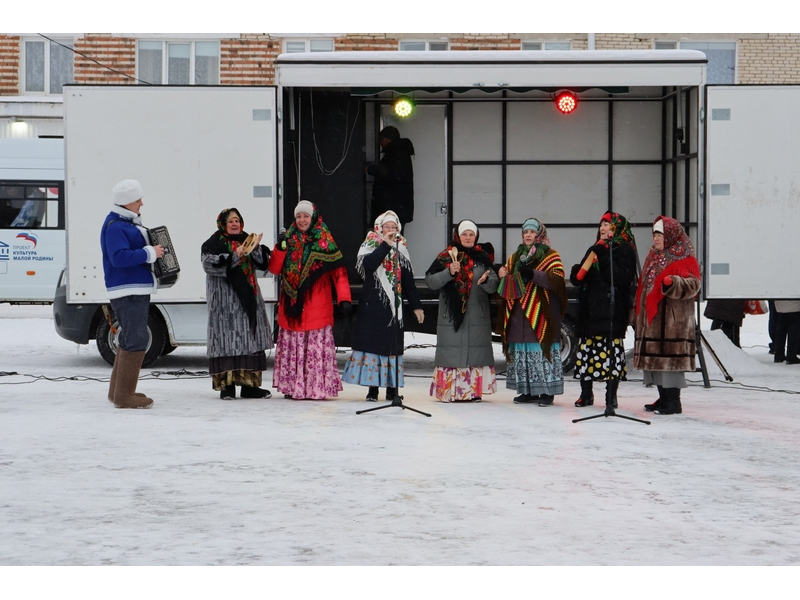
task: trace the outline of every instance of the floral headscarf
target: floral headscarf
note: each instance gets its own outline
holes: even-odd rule
[[[217,229],[201,247],[201,253],[220,255],[221,259],[230,263],[235,252],[248,236],[244,229],[244,220],[237,208],[229,208],[220,212],[216,220]],[[242,256],[239,263],[236,267],[227,270],[226,279],[233,289],[248,316],[251,325],[255,330],[258,293],[258,287],[252,255]],[[239,217],[242,229],[239,234],[232,235],[227,233],[227,221],[232,213]],[[256,266],[265,269],[267,256],[263,256],[264,262]],[[262,251],[268,251],[262,245]]]
[[[663,299],[662,284],[664,278],[668,276],[693,277],[700,279],[700,270],[695,251],[690,239],[679,222],[671,217],[659,216],[654,221],[654,226],[659,221],[663,221],[664,235],[664,250],[656,250],[654,246],[650,248],[643,267],[636,296],[636,310],[638,315],[640,308],[640,298],[643,292],[646,296],[646,307],[648,323],[652,321],[658,310],[658,303]]]
[[[302,313],[305,295],[310,291],[314,283],[323,275],[344,266],[344,259],[329,229],[322,219],[315,205],[314,206],[309,228],[304,232],[300,231],[295,220],[286,232],[287,249],[282,270],[281,287],[284,312],[289,320],[298,320]]]
[[[488,255],[478,244],[479,232],[475,230],[476,238],[475,245],[468,249],[461,244],[458,231],[462,221],[454,227],[451,244],[437,256],[429,268],[426,274],[434,274],[447,269],[454,260],[453,256],[459,259],[462,268],[443,288],[447,296],[449,312],[453,321],[454,329],[457,332],[463,322],[474,279],[474,268],[476,264],[482,264],[488,269],[494,270],[494,267]]]
[[[397,214],[392,211],[386,211],[377,217],[374,224],[373,230],[369,231],[358,252],[356,263],[356,270],[364,280],[367,276],[364,269],[363,260],[378,248],[384,240],[382,233],[382,225],[387,222],[393,222],[397,224],[398,232],[396,237],[397,245],[391,245],[391,249],[384,258],[381,266],[372,274],[379,284],[380,296],[384,304],[390,307],[393,315],[398,318],[401,325],[403,321],[403,313],[401,309],[398,316],[396,305],[402,305],[402,283],[401,267],[412,272],[412,266],[406,239],[400,235],[401,227]],[[397,285],[398,297],[395,302],[393,291],[395,284]]]

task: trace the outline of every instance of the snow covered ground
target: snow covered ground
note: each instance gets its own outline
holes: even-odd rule
[[[55,334],[50,307],[0,307],[0,371],[19,373],[0,378],[0,565],[800,565],[800,365],[773,364],[767,349],[767,317],[746,317],[740,352],[719,332],[705,332],[735,381],[728,383],[707,353],[712,388],[703,388],[701,373],[688,376],[694,383],[683,394],[683,415],[657,416],[642,410],[657,394],[641,385],[641,372],[631,372],[620,388],[620,413],[652,421],[650,426],[618,418],[601,418],[575,424],[571,420],[600,412],[603,407],[574,408],[580,386],[570,378],[553,408],[514,404],[502,380],[498,393],[477,404],[440,404],[428,396],[433,348],[407,350],[405,404],[432,414],[430,418],[395,407],[357,416],[356,411],[375,406],[364,402],[364,388],[347,385],[337,400],[303,403],[284,399],[220,401],[206,377],[176,376],[169,372],[206,370],[205,348],[181,348],[144,371],[139,389],[155,399],[153,410],[117,410],[105,399],[110,369],[91,345],[78,347]],[[407,334],[406,344],[432,344],[433,337]],[[498,346],[498,372],[506,369]]]

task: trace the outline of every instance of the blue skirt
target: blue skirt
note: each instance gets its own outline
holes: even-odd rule
[[[527,394],[533,396],[563,394],[563,368],[561,360],[559,343],[553,343],[550,348],[551,360],[546,360],[539,343],[510,343],[509,348],[511,359],[507,366],[506,388],[518,391],[521,394]]]
[[[379,355],[354,350],[346,363],[342,377],[343,382],[364,386],[375,387],[404,387],[404,376],[403,357]],[[396,368],[399,382],[399,386],[396,382],[395,376]]]

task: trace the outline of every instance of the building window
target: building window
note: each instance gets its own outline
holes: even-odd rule
[[[522,42],[521,46],[521,50],[571,50],[571,42]]]
[[[447,51],[449,48],[449,42],[445,41],[400,41],[399,51]]]
[[[680,49],[700,50],[704,52],[708,60],[706,75],[706,82],[710,84],[734,84],[736,79],[735,75],[736,55],[736,42],[680,42]]]
[[[661,41],[656,41],[653,49],[660,50],[668,50],[677,49],[677,42]]]
[[[143,82],[158,85],[162,84],[181,85],[215,85],[219,83],[220,57],[219,42],[198,41],[190,42],[139,41],[137,51],[138,78]]]
[[[287,53],[312,52],[330,52],[334,51],[334,41],[331,39],[309,39],[305,40],[286,40],[284,47],[284,51]]]
[[[73,40],[69,39],[43,40],[23,40],[23,66],[24,91],[28,93],[63,94],[63,85],[73,81]]]

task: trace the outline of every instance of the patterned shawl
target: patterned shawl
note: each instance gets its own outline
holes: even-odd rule
[[[434,274],[449,268],[455,257],[461,263],[461,270],[443,288],[446,295],[450,315],[453,322],[454,330],[457,332],[463,322],[474,280],[474,268],[477,263],[482,264],[488,269],[494,270],[494,265],[486,252],[478,244],[479,234],[476,230],[476,244],[468,249],[461,244],[458,229],[459,222],[454,228],[451,244],[439,254],[430,266],[426,274]]]
[[[617,246],[624,244],[630,244],[635,253],[637,273],[638,274],[640,267],[638,252],[636,248],[635,240],[630,223],[625,217],[618,213],[612,212],[606,212],[601,219],[601,224],[605,221],[611,224],[613,234],[611,239],[611,243]],[[600,242],[600,230],[598,226],[596,237],[596,243]],[[599,270],[599,263],[595,260],[592,267]]]
[[[255,332],[258,295],[258,285],[251,255],[243,256],[236,267],[230,268],[230,262],[238,247],[249,236],[244,230],[244,221],[238,209],[234,208],[222,210],[217,219],[217,230],[201,245],[201,253],[206,254],[227,255],[228,267],[226,274],[226,280],[233,289],[248,317],[251,327]],[[239,234],[231,235],[226,232],[227,221],[231,213],[235,213],[239,218],[242,230]],[[263,268],[267,265],[265,256],[265,263],[259,266]]]
[[[662,285],[663,279],[668,276],[693,277],[700,279],[700,269],[696,257],[695,250],[690,239],[679,222],[671,217],[659,216],[654,220],[654,224],[662,219],[664,227],[664,250],[659,251],[651,247],[646,258],[640,277],[636,298],[636,313],[640,313],[640,297],[643,292],[646,296],[646,307],[647,323],[651,322],[657,313],[658,305],[663,298]]]
[[[532,279],[525,283],[520,272],[521,267],[528,266],[535,270],[543,271],[549,275],[557,277],[563,282],[565,273],[560,255],[541,240],[549,241],[545,226],[539,222],[540,226],[533,244],[529,247],[522,243],[510,257],[505,266],[509,274],[502,280],[498,291],[505,301],[504,310],[500,312],[503,349],[506,356],[510,361],[506,336],[507,325],[515,302],[519,302],[525,318],[532,328],[538,339],[545,357],[550,361],[550,352],[552,344],[560,339],[560,332],[549,324],[550,305],[554,293],[560,301],[561,317],[565,314],[567,306],[566,288],[564,283],[554,291],[535,285]]]
[[[401,267],[413,272],[413,270],[406,239],[400,235],[401,227],[397,215],[392,211],[386,211],[375,219],[373,230],[369,231],[357,254],[356,270],[365,281],[367,276],[364,269],[363,260],[377,249],[384,240],[381,231],[382,225],[388,216],[393,216],[398,227],[397,246],[391,245],[391,249],[383,260],[381,266],[374,271],[373,276],[378,284],[379,294],[383,303],[391,309],[393,317],[397,318],[402,327],[403,321],[403,310],[397,311],[397,305],[402,306],[402,282]],[[395,300],[393,292],[396,282],[397,288],[397,299]]]
[[[290,321],[297,321],[302,313],[304,301],[316,281],[326,274],[344,266],[343,256],[335,242],[329,229],[314,206],[309,228],[305,232],[299,231],[295,220],[286,232],[287,251],[284,259],[281,282],[281,300],[285,314]]]

